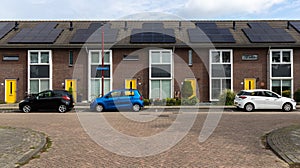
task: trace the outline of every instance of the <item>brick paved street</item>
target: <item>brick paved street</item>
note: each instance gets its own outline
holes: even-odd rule
[[[280,112],[257,112],[253,113],[235,112],[227,112],[223,113],[220,123],[210,138],[201,144],[198,140],[198,137],[206,117],[207,113],[202,112],[197,115],[195,123],[185,138],[172,148],[158,155],[137,158],[117,155],[108,151],[96,143],[89,137],[81,126],[76,113],[67,113],[63,114],[55,113],[0,113],[0,125],[5,126],[22,127],[29,128],[46,133],[53,142],[52,146],[48,152],[42,153],[40,157],[32,160],[23,167],[28,168],[37,167],[41,168],[64,167],[159,167],[288,167],[288,165],[269,150],[264,149],[260,141],[261,136],[274,129],[294,124],[300,124],[300,114],[297,112],[284,113]],[[138,137],[153,135],[166,129],[174,122],[177,114],[169,113],[160,117],[153,121],[140,123],[129,120],[118,113],[111,112],[98,114],[103,115],[114,128],[125,134]],[[146,114],[156,116],[155,112]]]

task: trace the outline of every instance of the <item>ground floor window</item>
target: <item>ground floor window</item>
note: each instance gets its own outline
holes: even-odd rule
[[[28,89],[28,93],[31,94],[35,94],[40,92],[46,90],[52,89],[52,52],[49,50],[29,50],[28,53],[28,84],[29,82]]]
[[[227,50],[223,49],[225,50],[210,50],[210,55],[209,59],[210,65],[210,100],[213,101],[218,101],[220,95],[225,89],[229,89],[232,90],[232,83],[233,77],[232,79],[233,65],[233,51],[231,50]]]
[[[112,90],[112,51],[110,50],[104,50],[104,54],[102,58],[102,50],[90,50],[89,53],[89,98],[90,102],[93,99],[102,95],[102,86],[103,88],[103,94],[105,94]],[[104,80],[103,85],[102,82],[102,71]],[[103,59],[103,63],[102,65],[102,61]]]
[[[292,81],[290,80],[272,80],[272,91],[273,91],[277,93],[282,96],[289,97],[291,97],[292,83]]]
[[[231,89],[231,79],[212,79],[212,83],[211,87],[212,87],[211,93],[212,99],[218,99],[220,95],[223,91],[227,89]]]
[[[293,92],[293,63],[293,50],[291,49],[274,49],[270,50],[270,78],[271,76],[270,83],[270,87],[272,90],[280,95],[287,97],[291,97]]]
[[[95,78],[91,79],[91,86],[90,95],[93,99],[94,98],[101,96],[102,83],[102,79],[98,78]],[[110,79],[104,79],[104,93],[108,93],[111,89],[110,88],[111,84],[110,83]]]
[[[155,99],[161,99],[159,100],[169,98],[171,97],[171,80],[151,80],[151,85],[150,83],[151,87],[150,98]]]
[[[172,50],[150,50],[149,53],[149,68],[150,88],[150,94],[149,98],[154,99],[160,99],[160,100],[168,98],[172,98],[172,85],[173,67],[173,63]]]
[[[50,80],[48,79],[30,79],[30,93],[34,93],[32,94],[38,93],[42,91],[47,90],[50,88]]]

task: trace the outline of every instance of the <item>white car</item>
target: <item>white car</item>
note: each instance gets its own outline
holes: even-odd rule
[[[296,103],[294,99],[283,97],[269,90],[259,89],[255,89],[257,90],[241,90],[235,97],[234,103],[237,108],[242,109],[249,112],[254,110],[257,109],[281,109],[284,111],[291,111],[296,109]]]

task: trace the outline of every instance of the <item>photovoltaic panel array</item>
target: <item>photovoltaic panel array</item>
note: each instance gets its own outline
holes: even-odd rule
[[[175,43],[176,41],[175,36],[174,29],[165,29],[163,23],[143,23],[142,28],[143,29],[134,29],[131,31],[130,42],[131,43]]]
[[[251,28],[246,28],[242,29],[242,30],[249,40],[250,42],[255,43],[269,43],[267,42],[274,43],[281,43],[279,42],[290,43],[295,42],[295,39],[283,29],[281,28],[275,28],[271,27],[268,23],[262,22],[256,22],[252,23],[248,23],[248,26]]]
[[[0,25],[0,39],[1,39],[11,31],[15,26],[16,25],[12,22],[1,22]]]
[[[45,23],[41,23],[37,24],[34,28],[24,28],[15,36],[11,39],[10,39],[8,43],[22,43],[34,44],[38,43],[45,44],[53,44],[60,35],[62,33],[63,29],[59,28],[56,28],[58,24],[59,23],[53,22],[43,22]]]
[[[118,33],[118,29],[112,29],[110,24],[107,24],[95,22],[96,23],[91,23],[88,28],[89,29],[78,29],[70,41],[70,43],[101,43],[102,41],[102,28],[104,32],[104,42],[107,43],[112,43],[116,42]]]
[[[299,34],[300,32],[300,22],[291,22],[289,23]]]
[[[232,34],[228,28],[220,28],[213,22],[197,22],[199,23],[195,23],[195,24],[197,28],[192,29],[188,29],[188,33],[190,41],[190,42],[195,43],[207,43],[211,42],[216,43],[235,43],[235,40]]]

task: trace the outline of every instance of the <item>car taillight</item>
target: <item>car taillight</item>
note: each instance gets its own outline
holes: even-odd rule
[[[139,99],[142,100],[143,100],[143,97],[141,95]]]
[[[248,98],[246,97],[248,96],[239,96],[239,98],[244,99]]]
[[[66,96],[62,96],[63,99],[68,101],[71,100],[70,97],[69,97],[65,95]]]

